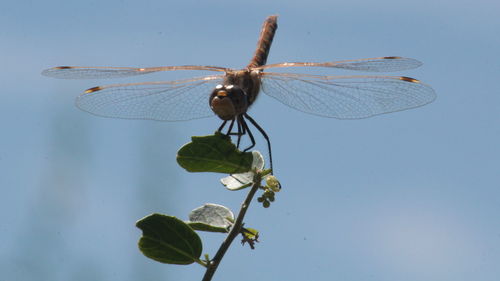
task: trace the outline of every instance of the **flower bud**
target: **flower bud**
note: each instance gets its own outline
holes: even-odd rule
[[[270,175],[266,177],[266,187],[267,187],[271,190],[275,192],[279,192],[281,188],[281,186],[279,182],[275,176],[271,175]]]

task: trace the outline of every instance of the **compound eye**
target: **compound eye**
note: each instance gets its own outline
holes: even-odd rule
[[[230,94],[230,95],[236,98],[241,98],[239,99],[246,97],[246,93],[239,87],[232,85],[228,85],[227,87],[226,85],[226,89]]]

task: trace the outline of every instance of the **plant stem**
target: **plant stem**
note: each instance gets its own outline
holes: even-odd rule
[[[235,222],[226,238],[221,245],[213,259],[208,263],[206,271],[202,281],[209,281],[211,280],[221,261],[226,252],[233,241],[240,232],[243,222],[244,217],[253,197],[259,188],[263,176],[258,173],[256,173],[252,187],[247,195],[246,199],[242,203],[239,213]]]

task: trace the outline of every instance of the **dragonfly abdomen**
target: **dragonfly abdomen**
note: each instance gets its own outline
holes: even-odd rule
[[[277,25],[277,16],[269,16],[265,21],[262,28],[258,41],[256,50],[253,57],[249,63],[248,68],[257,67],[261,66],[266,64],[267,59],[273,39],[278,26]]]

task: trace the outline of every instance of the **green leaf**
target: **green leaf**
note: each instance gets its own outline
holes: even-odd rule
[[[216,204],[208,203],[204,205],[193,210],[189,215],[189,219],[190,221],[186,223],[196,230],[214,232],[219,232],[226,233],[233,224],[234,220],[234,215],[231,210],[224,206]]]
[[[242,244],[248,243],[251,249],[255,249],[255,244],[260,241],[258,241],[259,236],[259,232],[255,229],[251,228],[243,228],[242,226],[242,231],[243,237]]]
[[[174,264],[179,264],[183,265],[190,264],[198,260],[202,252],[202,244],[201,240],[191,227],[175,217],[159,214],[151,214],[136,222],[136,226],[142,230],[143,234],[139,241],[138,245],[141,252],[146,256],[152,259],[163,263]]]
[[[228,233],[229,231],[227,228],[217,227],[207,224],[204,223],[187,221],[186,224],[188,224],[193,230],[202,231],[211,232]]]
[[[243,233],[246,239],[253,240],[254,240],[258,239],[259,231],[255,229],[251,228],[244,228]]]
[[[254,170],[262,170],[264,166],[264,159],[262,155],[259,151],[252,151],[253,158],[252,163],[252,171],[247,172],[243,173],[232,174],[228,176],[221,179],[221,183],[228,189],[234,191],[243,189],[252,185],[254,177]]]
[[[200,137],[192,137],[192,142],[185,145],[178,151],[177,160],[180,166],[190,172],[208,172],[231,173],[242,173],[250,171],[253,159],[253,156],[251,152],[242,152],[238,150],[234,144],[230,142],[230,137],[217,132],[213,135]]]

